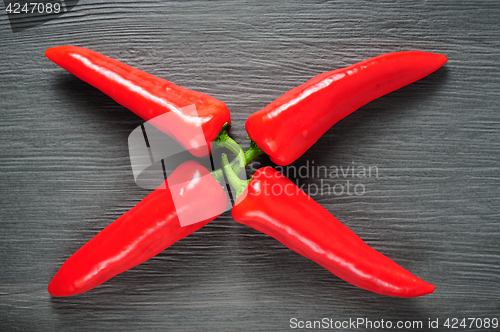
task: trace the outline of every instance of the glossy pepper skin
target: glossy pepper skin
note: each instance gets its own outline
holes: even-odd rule
[[[274,163],[284,166],[293,162],[309,149],[323,134],[337,122],[369,102],[426,76],[440,68],[447,60],[445,55],[415,51],[389,53],[357,63],[348,67],[320,74],[307,82],[291,90],[280,97],[261,110],[251,115],[246,122],[246,129],[251,139],[267,154]]]
[[[147,196],[133,208],[105,228],[69,258],[61,267],[48,286],[49,294],[56,296],[70,296],[85,292],[101,284],[114,276],[142,263],[161,252],[172,244],[198,230],[223,212],[227,206],[227,195],[220,185],[213,179],[206,168],[193,161],[189,161],[182,164],[168,177],[167,181],[171,188],[175,188],[175,192],[167,186],[162,185]],[[192,218],[195,211],[202,211],[212,217],[202,221],[182,227],[179,220],[179,213]]]
[[[243,193],[237,200],[232,210],[232,217],[238,222],[251,227],[276,239],[292,250],[312,260],[325,268],[338,277],[358,287],[380,294],[399,297],[415,297],[425,295],[434,291],[434,286],[418,278],[384,255],[371,248],[354,233],[340,222],[325,209],[302,191],[291,181],[282,174],[272,168],[266,167],[258,170]]]
[[[47,49],[45,54],[51,60],[74,75],[98,89],[145,120],[149,121],[161,115],[169,113],[167,117],[158,118],[154,125],[175,139],[186,149],[191,151],[194,156],[201,157],[208,155],[209,149],[208,144],[214,140],[225,123],[230,123],[230,113],[225,103],[205,94],[187,89],[176,85],[164,79],[159,78],[93,51],[85,48],[72,46],[60,46]]]

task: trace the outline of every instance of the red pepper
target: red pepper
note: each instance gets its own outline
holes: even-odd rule
[[[178,86],[170,82],[129,66],[123,63],[88,49],[74,46],[62,46],[46,49],[46,57],[84,81],[92,85],[138,115],[145,121],[149,121],[161,115],[168,113],[168,118],[158,118],[154,125],[175,139],[186,149],[191,151],[195,156],[200,157],[206,156],[209,151],[208,143],[214,140],[225,123],[230,123],[230,115],[227,106],[222,102],[208,95]]]
[[[246,122],[246,129],[251,139],[267,154],[274,163],[284,166],[293,162],[309,149],[325,132],[337,122],[369,102],[377,98],[418,80],[439,69],[447,60],[446,56],[432,53],[415,51],[385,54],[347,67],[318,75],[307,82],[291,90],[280,97],[261,110],[251,115]]]
[[[189,161],[180,165],[169,177],[166,182],[147,196],[133,208],[105,228],[68,259],[61,267],[48,286],[49,293],[55,296],[70,296],[85,292],[101,284],[114,276],[127,270],[143,262],[156,255],[177,241],[196,231],[218,216],[224,211],[228,204],[227,195],[221,186],[212,177],[206,168],[193,161]],[[204,220],[199,222],[182,227],[179,220],[180,216],[186,220]]]
[[[227,157],[223,157],[224,169],[231,183],[241,195],[236,201],[232,211],[234,220],[264,233],[276,239],[292,250],[314,261],[342,279],[358,287],[380,294],[401,297],[413,297],[425,295],[434,291],[434,286],[418,278],[387,257],[373,249],[320,205],[312,199],[281,173],[269,167],[259,169],[243,191],[242,187],[248,182],[236,179],[228,164]]]

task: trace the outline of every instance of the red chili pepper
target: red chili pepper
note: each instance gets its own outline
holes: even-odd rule
[[[413,297],[425,295],[434,291],[434,286],[418,278],[390,259],[370,247],[356,235],[281,173],[269,167],[264,167],[257,171],[235,203],[232,213],[234,220],[264,233],[276,239],[292,250],[322,266],[338,277],[358,287],[380,294],[401,297]],[[240,194],[247,182],[238,180],[228,165],[227,158],[223,156],[224,170],[232,184]]]
[[[446,56],[432,53],[417,51],[389,53],[360,62],[345,68],[321,74],[286,93],[261,110],[251,115],[246,122],[246,129],[251,139],[267,154],[274,163],[284,166],[289,164],[296,160],[308,149],[331,127],[337,122],[369,102],[377,98],[418,80],[439,69],[447,60]]]
[[[68,259],[61,267],[48,286],[49,293],[55,296],[70,296],[85,292],[101,284],[114,276],[127,270],[143,262],[156,255],[177,241],[196,231],[218,216],[224,211],[228,204],[227,195],[221,186],[212,177],[206,168],[193,161],[189,161],[182,164],[170,175],[165,183],[147,196],[133,208],[105,228]],[[200,220],[200,222],[181,227],[180,216],[186,220]]]
[[[160,119],[153,124],[175,139],[185,148],[198,157],[206,156],[209,151],[208,143],[214,140],[225,123],[230,123],[230,115],[227,106],[222,102],[208,95],[178,86],[170,82],[129,66],[123,63],[88,49],[74,46],[62,46],[46,49],[46,57],[84,81],[92,85],[138,115],[144,120],[149,121],[161,115],[169,113],[168,119]],[[187,107],[195,104],[196,109]]]

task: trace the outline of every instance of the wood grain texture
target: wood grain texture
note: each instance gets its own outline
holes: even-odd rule
[[[275,1],[271,3],[239,1],[81,1],[69,12],[41,25],[13,33],[4,10],[0,15],[0,142],[2,154],[0,160],[0,330],[84,331],[97,330],[251,330],[274,331],[290,329],[290,317],[306,320],[330,319],[417,320],[476,317],[500,319],[499,187],[500,125],[499,101],[500,11],[497,1]],[[450,60],[444,68],[422,80],[372,102],[336,124],[294,166],[378,167],[378,176],[351,181],[365,185],[365,195],[318,194],[313,197],[372,246],[436,287],[435,293],[415,300],[384,297],[350,286],[316,264],[296,254],[273,239],[234,222],[229,212],[149,261],[118,276],[90,292],[70,298],[51,298],[45,287],[65,259],[109,223],[124,213],[149,192],[135,186],[128,158],[127,135],[143,121],[95,89],[73,77],[44,57],[45,48],[68,44],[87,47],[185,87],[207,93],[227,103],[233,117],[232,137],[247,146],[244,119],[288,90],[322,72],[339,68],[389,51],[420,50],[446,54]],[[313,177],[294,179],[307,186],[345,184],[345,178]],[[247,170],[271,163],[266,157],[260,157]]]

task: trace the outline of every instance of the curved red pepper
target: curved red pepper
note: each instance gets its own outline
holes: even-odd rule
[[[232,210],[232,216],[237,222],[247,225],[276,239],[294,251],[312,260],[325,268],[340,278],[354,285],[379,294],[401,297],[413,297],[425,295],[434,291],[434,286],[416,277],[393,261],[370,247],[320,205],[312,199],[282,174],[272,168],[266,167],[258,170],[243,193],[237,200]]]
[[[246,129],[251,139],[267,154],[274,163],[284,166],[293,162],[309,149],[325,132],[337,122],[369,102],[379,97],[416,81],[439,69],[447,60],[446,56],[432,53],[417,51],[390,53],[357,63],[345,68],[321,74],[286,93],[261,110],[251,115],[246,122]]]
[[[49,293],[55,296],[70,296],[85,292],[101,284],[114,276],[127,270],[153,257],[177,241],[196,231],[221,214],[228,205],[227,195],[221,186],[215,181],[206,168],[193,161],[189,161],[180,165],[168,178],[166,189],[164,184],[147,196],[133,208],[105,228],[69,258],[61,267],[48,286]],[[202,211],[204,216],[209,215],[214,216],[201,222],[181,227],[178,215],[196,218],[197,211]]]
[[[213,142],[225,123],[230,123],[230,115],[227,106],[222,102],[208,95],[178,86],[170,82],[129,66],[123,63],[88,49],[74,46],[62,46],[46,49],[46,57],[84,81],[92,85],[109,96],[117,102],[135,113],[146,121],[150,120],[169,112],[168,119],[160,119],[153,124],[175,139],[185,148],[198,157],[206,156],[209,151],[208,142]],[[195,104],[196,109],[188,107]]]

